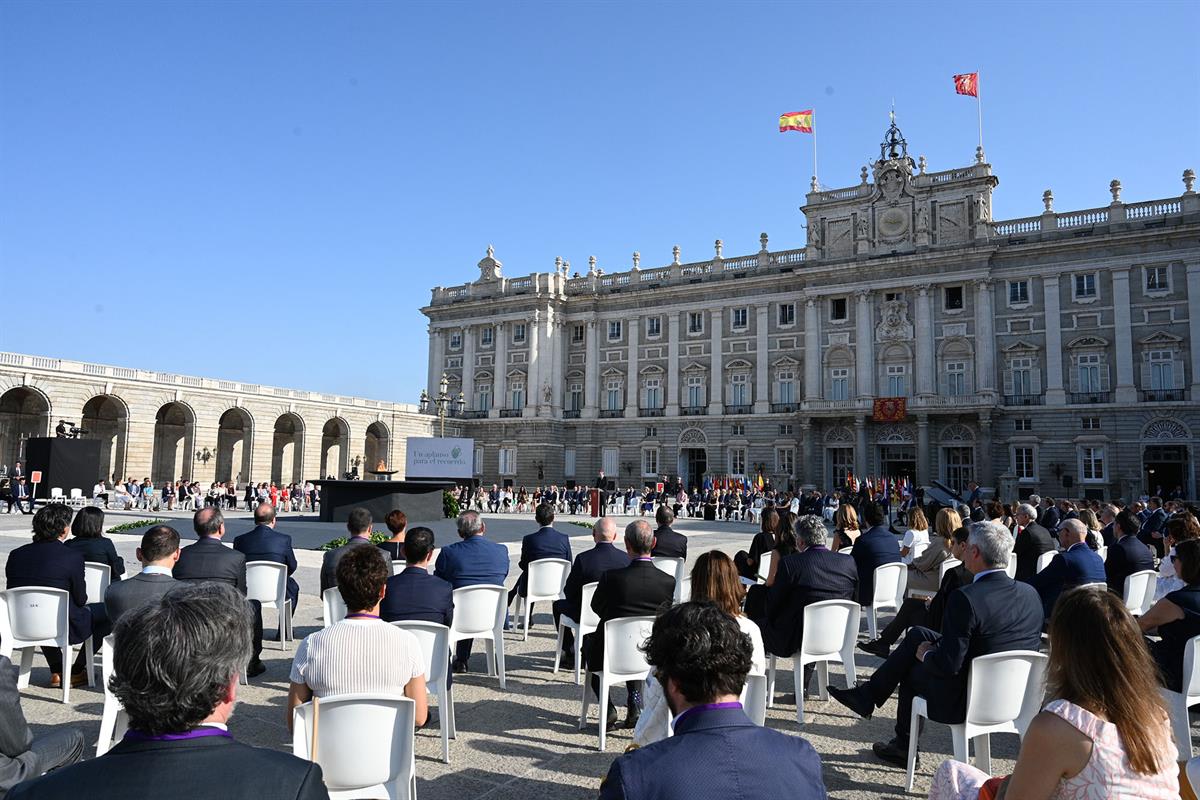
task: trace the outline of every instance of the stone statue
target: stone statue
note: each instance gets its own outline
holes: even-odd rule
[[[860,215],[857,224],[857,237],[864,240],[868,238],[869,226],[865,215]]]
[[[976,205],[976,217],[979,222],[986,222],[989,218],[987,206],[987,201],[985,195],[982,193],[976,196],[975,207]]]
[[[808,230],[809,239],[808,246],[815,249],[820,249],[821,245],[820,226],[819,221],[818,223],[809,225]]]
[[[928,207],[922,203],[918,208],[917,215],[917,230],[921,232],[927,232],[929,229],[929,216]]]

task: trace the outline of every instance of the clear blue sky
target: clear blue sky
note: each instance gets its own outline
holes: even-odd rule
[[[821,180],[830,187],[856,184],[860,167],[876,156],[892,99],[909,146],[936,171],[971,163],[977,135],[974,100],[952,93],[952,73],[981,71],[986,150],[1000,181],[993,210],[997,219],[1039,214],[1043,189],[1053,187],[1059,211],[1105,205],[1111,178],[1121,178],[1127,201],[1178,195],[1184,167],[1200,168],[1200,70],[1195,49],[1200,3],[729,3],[463,3],[19,2],[0,3],[0,271],[5,289],[0,322],[0,349],[413,402],[426,376],[426,322],[419,312],[433,286],[470,281],[489,241],[509,276],[551,269],[557,254],[582,271],[592,253],[607,270],[626,269],[638,249],[644,266],[666,264],[676,243],[685,260],[707,258],[720,237],[728,256],[756,251],[761,230],[777,249],[804,244],[799,211],[811,172],[810,139],[776,130],[779,112],[816,108]]]

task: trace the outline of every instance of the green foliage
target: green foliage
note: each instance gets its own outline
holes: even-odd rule
[[[155,519],[137,520],[119,524],[109,527],[106,532],[109,533],[120,533],[126,531],[141,529],[148,526],[160,524],[169,524],[171,520],[159,518],[153,518]]]
[[[571,521],[569,524],[577,525],[578,526],[589,529],[593,529],[596,525],[594,523],[587,521]]]
[[[329,541],[317,548],[317,550],[324,551],[332,550],[345,545],[349,543],[349,538],[344,536]],[[373,530],[370,535],[370,540],[372,544],[379,544],[391,538],[389,533],[377,530]]]
[[[443,510],[445,518],[456,518],[460,512],[460,506],[457,498],[450,490],[443,490]]]

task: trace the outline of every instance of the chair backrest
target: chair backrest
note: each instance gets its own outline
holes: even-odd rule
[[[62,488],[56,487],[51,488],[50,498],[53,500],[61,500],[63,497],[63,492]]]
[[[678,580],[682,577],[684,565],[684,559],[675,557],[655,556],[651,559],[656,568]]]
[[[1157,582],[1157,573],[1153,570],[1144,570],[1130,574],[1126,577],[1124,585],[1124,601],[1131,614],[1138,615],[1144,614],[1153,602],[1153,597]]]
[[[1108,550],[1108,546],[1101,545],[1096,552],[1100,557],[1102,561],[1106,561]]]
[[[971,662],[968,686],[967,724],[985,726],[1020,720],[1025,726],[1039,710],[1044,692],[1045,672],[1049,657],[1035,651],[1014,650],[975,657]],[[1018,729],[1023,733],[1024,725],[1018,724]]]
[[[329,627],[345,618],[348,613],[348,609],[339,588],[335,586],[325,590],[322,595],[324,611],[324,627]]]
[[[397,575],[404,571],[406,567],[406,562],[403,560],[397,560],[393,559],[391,562],[392,572],[392,576]]]
[[[592,600],[598,586],[598,581],[585,584],[582,588],[581,599],[581,612],[579,622],[581,626],[593,629],[598,629],[600,622],[599,616],[592,610],[591,606]]]
[[[275,602],[286,599],[286,590],[287,568],[284,564],[268,561],[254,561],[246,564],[247,599],[256,600],[262,602]]]
[[[761,726],[765,724],[767,696],[767,676],[750,674],[746,679],[740,698],[746,713],[755,723]]]
[[[68,646],[70,597],[67,591],[50,587],[20,587],[6,590],[10,639],[6,644],[8,653],[12,648],[33,645],[44,645],[62,648]]]
[[[424,660],[426,683],[434,683],[445,679],[448,662],[449,640],[449,628],[444,625],[424,621],[401,620],[390,623],[413,634],[420,644]]]
[[[82,499],[83,493],[80,488],[71,488],[69,495],[70,499]]]
[[[951,557],[949,557],[941,562],[939,569],[939,585],[948,572],[956,568],[962,564],[961,560]]]
[[[848,646],[852,648],[857,637],[861,619],[861,609],[857,602],[852,600],[827,600],[804,606],[801,653],[816,656],[827,656],[841,652]]]
[[[114,645],[114,638],[111,633],[103,638],[100,651],[102,660],[101,667],[102,673],[103,689],[106,694],[110,693],[108,687],[110,678],[115,674],[112,657]]]
[[[102,603],[107,589],[111,581],[111,570],[108,564],[96,562],[85,562],[85,584],[88,603]]]
[[[604,623],[604,668],[609,674],[617,676],[619,680],[643,678],[649,670],[649,666],[640,647],[650,635],[655,618],[651,616],[617,618]]]
[[[877,566],[874,571],[874,590],[873,605],[890,604],[897,607],[901,604],[906,587],[907,579],[907,566],[900,562],[894,562]]]
[[[533,561],[528,564],[527,591],[527,596],[539,598],[552,597],[556,598],[561,594],[571,567],[571,561],[563,559],[548,558]]]
[[[1187,699],[1189,707],[1196,703],[1200,703],[1200,636],[1190,638],[1184,649],[1182,693]]]
[[[362,693],[337,695],[320,698],[316,761],[321,766],[326,787],[330,790],[349,790],[396,782],[399,776],[410,774],[414,767],[413,745],[415,708],[412,700],[404,696]],[[303,759],[310,760],[312,707],[311,701],[298,707],[294,711],[293,754]]]
[[[451,630],[463,638],[493,633],[497,626],[497,616],[500,615],[502,621],[506,600],[506,591],[503,586],[491,585],[476,585],[456,589],[452,592],[454,611]]]
[[[1010,553],[1009,556],[1008,561],[1004,569],[1008,577],[1015,580],[1016,575],[1017,561],[1015,553]]]
[[[1051,550],[1041,554],[1037,557],[1036,568],[1036,572],[1040,572],[1049,566],[1057,554],[1056,550]]]
[[[765,579],[769,576],[774,555],[774,551],[768,551],[760,554],[760,561],[757,572],[758,575]]]
[[[683,603],[689,602],[691,598],[692,586],[692,579],[690,575],[686,575],[678,588],[678,593],[679,597],[678,602]]]

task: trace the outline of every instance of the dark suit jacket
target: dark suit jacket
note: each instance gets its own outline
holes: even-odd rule
[[[21,784],[8,794],[8,800],[76,800],[85,796],[91,800],[130,800],[134,798],[186,798],[196,800],[329,800],[319,766],[282,752],[248,746],[229,738],[213,736],[189,740],[140,742],[122,741],[103,756],[52,772],[41,778]]]
[[[851,554],[857,568],[858,582],[858,602],[862,605],[868,605],[873,601],[874,583],[874,570],[884,564],[901,562],[898,539],[884,525],[878,525],[867,530],[855,540]]]
[[[181,581],[210,581],[226,583],[238,589],[242,594],[246,594],[246,565],[247,559],[244,554],[222,544],[220,540],[212,537],[205,537],[181,550],[180,557],[173,570],[174,579]]]
[[[1015,575],[1016,580],[1028,582],[1036,573],[1037,559],[1041,554],[1055,549],[1055,541],[1048,530],[1035,522],[1030,524],[1019,532],[1016,538],[1013,552],[1017,559]]]
[[[56,539],[34,542],[18,547],[9,554],[5,569],[8,589],[32,586],[41,586],[67,590],[70,596],[69,611],[70,643],[75,644],[83,642],[92,634],[92,617],[87,602],[83,555]]]
[[[509,570],[509,556],[506,546],[486,539],[481,533],[442,548],[435,563],[435,575],[447,581],[456,589],[466,586],[487,584],[503,585]]]
[[[547,525],[523,537],[519,566],[522,572],[518,579],[517,587],[520,597],[527,597],[526,588],[528,565],[533,561],[549,558],[571,561],[571,550],[568,536]]]
[[[403,546],[404,542],[397,542],[385,541],[376,545],[387,554],[388,558],[392,561],[405,561]]]
[[[859,578],[853,558],[830,551],[824,547],[816,547],[784,557],[779,563],[773,585],[767,588],[765,624],[760,623],[765,649],[781,657],[789,657],[799,649],[802,640],[804,608],[812,603],[834,599],[855,600]]]
[[[1037,522],[1043,527],[1051,532],[1056,531],[1060,521],[1060,512],[1056,507],[1052,506],[1043,511],[1039,516]]]
[[[104,597],[104,603],[111,623],[114,627],[122,614],[145,603],[159,599],[179,582],[169,575],[138,573],[127,580],[109,585]]]
[[[586,637],[591,642],[586,644],[588,669],[598,669],[603,663],[603,623],[613,619],[635,616],[654,616],[663,607],[672,604],[675,586],[675,578],[659,570],[648,558],[635,560],[624,568],[608,570],[601,575],[591,605],[592,609],[599,617],[601,625],[597,632]]]
[[[963,586],[970,584],[973,579],[973,574],[962,564],[948,571],[943,577],[937,593],[931,599],[926,611],[926,622],[924,626],[936,631],[941,631],[946,604],[950,594]]]
[[[1149,547],[1138,539],[1136,535],[1127,535],[1119,539],[1113,546],[1109,547],[1104,564],[1106,579],[1110,589],[1118,594],[1123,596],[1125,579],[1135,572],[1154,569],[1153,556]]]
[[[823,800],[827,797],[819,755],[805,739],[755,725],[740,708],[698,709],[688,712],[679,720],[673,736],[627,753],[614,761],[601,785],[600,800],[619,800],[626,798],[665,800],[760,800],[764,798],[787,798],[791,800]]]
[[[1101,544],[1106,547],[1110,547],[1116,542],[1115,522],[1102,527],[1100,534],[1102,540]]]
[[[106,563],[110,568],[112,582],[120,581],[125,571],[125,564],[123,560],[117,553],[111,540],[103,537],[85,538],[72,537],[65,542],[66,546],[81,553],[84,557],[85,562]]]
[[[372,545],[368,536],[352,537],[347,544],[325,552],[323,557],[320,575],[320,593],[323,594],[326,589],[337,586],[336,572],[338,564],[343,556],[350,548],[365,545]]]
[[[687,558],[687,537],[668,526],[664,526],[654,530],[655,544],[651,556],[660,557]]]
[[[1028,583],[1037,590],[1042,600],[1045,618],[1049,619],[1058,598],[1064,590],[1088,583],[1106,583],[1105,564],[1098,554],[1084,543],[1080,543],[1057,555],[1043,571],[1031,577]]]
[[[6,710],[0,716],[0,796],[20,782],[38,777],[46,767],[39,763],[38,754],[30,749],[34,738],[22,712],[19,692],[17,688],[18,670],[7,657],[0,656],[0,704]]]
[[[264,525],[259,525],[250,531],[236,537],[234,541],[234,549],[244,555],[246,563],[257,561],[268,561],[287,564],[289,576],[294,573],[297,567],[291,537]]]
[[[608,542],[599,542],[591,549],[582,553],[576,557],[572,568],[568,576],[564,591],[565,599],[561,601],[560,612],[573,620],[578,621],[581,613],[582,589],[586,584],[598,581],[603,573],[612,569],[619,569],[629,566],[630,560],[627,553]]]
[[[452,587],[447,581],[429,574],[426,570],[419,567],[409,566],[400,573],[388,579],[385,596],[380,607],[380,617],[387,622],[402,620],[418,620],[450,626],[453,618]]]

